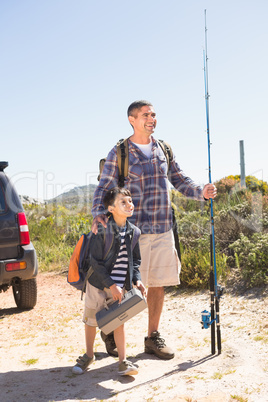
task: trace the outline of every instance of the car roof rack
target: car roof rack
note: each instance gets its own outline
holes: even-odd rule
[[[8,167],[8,162],[4,161],[0,161],[0,171],[4,171],[5,168]]]

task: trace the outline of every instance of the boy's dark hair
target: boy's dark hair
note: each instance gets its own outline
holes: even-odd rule
[[[115,187],[111,189],[105,194],[103,201],[106,210],[107,210],[109,205],[110,206],[113,205],[116,198],[118,194],[122,194],[122,195],[131,197],[131,193],[130,192],[127,188],[121,187]]]
[[[140,110],[143,106],[154,106],[151,103],[145,100],[140,100],[138,101],[134,101],[128,108],[127,114],[129,118],[129,116],[131,116],[135,117],[135,112],[136,110]]]

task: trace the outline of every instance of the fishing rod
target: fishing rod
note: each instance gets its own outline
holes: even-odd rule
[[[213,206],[213,199],[210,197],[210,309],[210,313],[205,310],[201,312],[202,328],[208,329],[207,328],[211,327],[211,354],[216,354],[216,348],[215,325],[217,329],[217,344],[218,354],[221,354],[221,333],[220,326],[219,303],[220,298],[223,292],[223,288],[217,283],[217,275],[215,243],[214,221]],[[210,137],[209,114],[209,101],[208,78],[208,67],[207,44],[207,34],[206,13],[205,9],[205,49],[203,53],[204,63],[205,98],[206,110],[207,137],[208,147],[208,161],[209,183],[212,183],[211,174]]]

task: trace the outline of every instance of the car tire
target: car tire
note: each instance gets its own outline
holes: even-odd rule
[[[33,279],[25,280],[21,280],[19,279],[12,285],[14,298],[16,304],[19,309],[31,309],[36,305],[37,297],[37,285],[36,280],[34,277]]]

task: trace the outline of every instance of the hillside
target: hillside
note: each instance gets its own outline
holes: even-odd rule
[[[75,187],[67,192],[63,193],[58,196],[51,199],[47,200],[47,203],[54,203],[63,205],[67,207],[70,207],[76,205],[81,205],[87,203],[91,203],[92,201],[94,192],[97,186],[92,184],[88,185]]]
[[[36,198],[30,197],[26,195],[19,195],[20,199],[23,205],[28,205],[32,204],[36,205],[41,204],[58,204],[63,205],[68,208],[68,207],[72,207],[75,205],[81,205],[85,203],[92,203],[93,195],[97,185],[91,184],[90,185],[78,186],[53,198],[43,201],[41,201]]]

